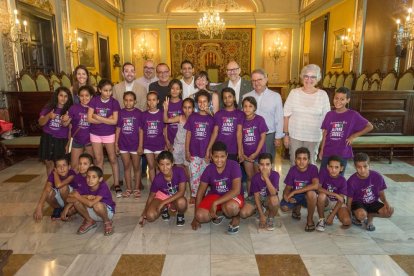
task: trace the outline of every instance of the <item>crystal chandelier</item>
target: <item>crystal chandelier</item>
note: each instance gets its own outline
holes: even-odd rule
[[[405,19],[405,22],[401,22],[400,18],[396,20],[397,25],[397,29],[394,35],[395,41],[396,46],[401,48],[403,49],[407,47],[414,38],[414,22],[412,18],[412,10],[413,9],[409,8],[408,13]]]
[[[204,13],[202,19],[201,17],[198,23],[198,31],[205,36],[210,36],[208,37],[212,38],[215,36],[223,34],[226,28],[225,27],[225,23],[223,19],[220,16],[219,12],[215,11],[211,8],[209,11]]]
[[[287,48],[283,43],[283,41],[279,38],[281,37],[277,37],[274,42],[273,45],[274,46],[269,47],[268,54],[269,57],[276,63],[282,58],[286,56],[287,52]]]
[[[134,49],[133,52],[137,57],[137,58],[141,58],[144,60],[149,60],[153,58],[154,56],[155,50],[149,46],[149,44],[145,37],[145,33],[144,35],[141,39],[139,44],[138,45],[138,50]]]

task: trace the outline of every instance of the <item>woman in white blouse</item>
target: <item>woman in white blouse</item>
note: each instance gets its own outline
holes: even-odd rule
[[[291,90],[285,103],[284,108],[284,145],[289,148],[291,165],[295,165],[295,151],[300,147],[304,147],[308,148],[311,154],[311,163],[315,164],[320,141],[322,137],[321,124],[327,112],[330,111],[330,104],[328,96],[326,92],[315,87],[321,78],[321,72],[320,67],[314,64],[308,64],[301,71],[300,77],[303,83],[302,87]]]

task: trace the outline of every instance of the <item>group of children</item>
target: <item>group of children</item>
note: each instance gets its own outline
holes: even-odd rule
[[[280,204],[278,199],[279,183],[279,174],[272,169],[272,155],[266,152],[265,140],[268,129],[264,118],[256,114],[257,103],[254,97],[245,97],[242,102],[242,111],[238,109],[235,91],[231,88],[225,88],[220,92],[224,108],[212,116],[208,110],[212,95],[206,90],[199,90],[194,97],[182,100],[182,82],[175,79],[169,83],[170,95],[163,104],[163,110],[158,108],[159,100],[157,92],[151,90],[147,95],[147,111],[135,109],[136,95],[128,90],[123,96],[124,109],[112,96],[112,82],[104,79],[98,83],[98,93],[94,97],[94,88],[85,85],[78,89],[79,104],[72,105],[72,95],[65,87],[58,88],[49,104],[40,113],[39,124],[43,126],[40,148],[40,157],[46,164],[48,179],[34,214],[36,220],[41,219],[45,200],[54,208],[52,218],[66,220],[77,211],[84,219],[77,233],[82,234],[95,227],[96,221],[103,220],[106,236],[113,232],[112,217],[116,209],[108,186],[103,180],[103,146],[106,150],[112,169],[116,196],[140,198],[142,189],[140,164],[141,155],[145,154],[148,164],[150,193],[140,219],[141,226],[160,217],[164,220],[170,220],[170,210],[177,211],[177,227],[185,224],[184,214],[188,205],[185,195],[186,183],[190,183],[191,196],[189,204],[195,204],[195,212],[191,227],[196,230],[205,222],[220,223],[225,216],[232,219],[227,230],[230,235],[239,231],[240,218],[247,218],[257,212],[259,217],[259,227],[273,230],[281,221],[275,221],[279,205],[283,211],[292,210],[292,218],[300,220],[300,209],[302,205],[309,209],[305,231],[324,230],[326,224],[331,225],[336,214],[344,226],[351,225],[351,220],[356,224],[365,224],[366,230],[375,230],[372,220],[374,216],[389,217],[393,212],[384,195],[385,183],[380,174],[369,170],[369,160],[366,154],[357,155],[354,160],[357,171],[347,182],[343,177],[347,159],[352,157],[352,140],[370,130],[370,124],[356,112],[347,109],[346,105],[349,100],[349,91],[341,87],[335,94],[334,100],[335,110],[328,113],[322,125],[323,138],[320,156],[322,160],[321,171],[311,164],[309,150],[300,147],[295,154],[295,166],[291,167],[284,181],[286,185]],[[122,159],[126,185],[125,192],[120,188],[117,155]],[[69,151],[71,156],[71,170],[68,163],[62,156]],[[315,227],[313,216],[316,207],[320,219]],[[246,176],[246,188],[242,184],[242,168]],[[325,220],[324,211],[328,208],[333,210]],[[199,112],[194,112],[196,104]],[[131,174],[131,168],[134,172],[134,179]]]

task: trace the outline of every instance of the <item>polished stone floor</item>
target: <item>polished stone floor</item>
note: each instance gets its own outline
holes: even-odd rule
[[[376,232],[369,232],[354,226],[349,229],[342,229],[337,221],[323,233],[315,232],[307,234],[304,230],[306,209],[302,211],[302,221],[293,221],[288,214],[281,214],[282,227],[272,232],[257,229],[257,222],[255,218],[242,221],[240,234],[232,236],[226,234],[227,221],[218,226],[206,224],[197,232],[191,231],[190,224],[194,211],[192,206],[186,214],[187,224],[181,228],[175,226],[175,216],[168,222],[158,221],[141,228],[138,224],[138,216],[144,206],[148,190],[148,186],[141,199],[116,199],[117,211],[114,220],[115,233],[109,237],[104,237],[102,225],[84,235],[77,235],[76,231],[82,220],[77,216],[71,222],[51,221],[49,217],[51,210],[47,207],[42,223],[35,223],[31,216],[46,178],[44,166],[32,157],[0,171],[0,249],[12,249],[13,253],[4,271],[6,275],[182,275],[395,275],[414,275],[414,166],[397,159],[390,166],[386,160],[373,161],[370,167],[384,174],[388,187],[386,194],[388,199],[395,208],[394,216],[390,219],[375,219]],[[275,167],[281,174],[283,179],[289,167],[288,162],[279,160]],[[346,177],[354,171],[353,165],[349,163]],[[106,164],[106,173],[110,171]]]

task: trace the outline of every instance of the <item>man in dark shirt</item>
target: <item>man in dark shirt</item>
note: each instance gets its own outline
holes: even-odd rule
[[[170,73],[170,69],[168,65],[164,63],[159,63],[156,67],[156,72],[158,79],[159,80],[154,82],[149,85],[149,91],[155,91],[158,93],[159,99],[158,108],[161,109],[165,100],[166,97],[169,93],[169,89]]]

